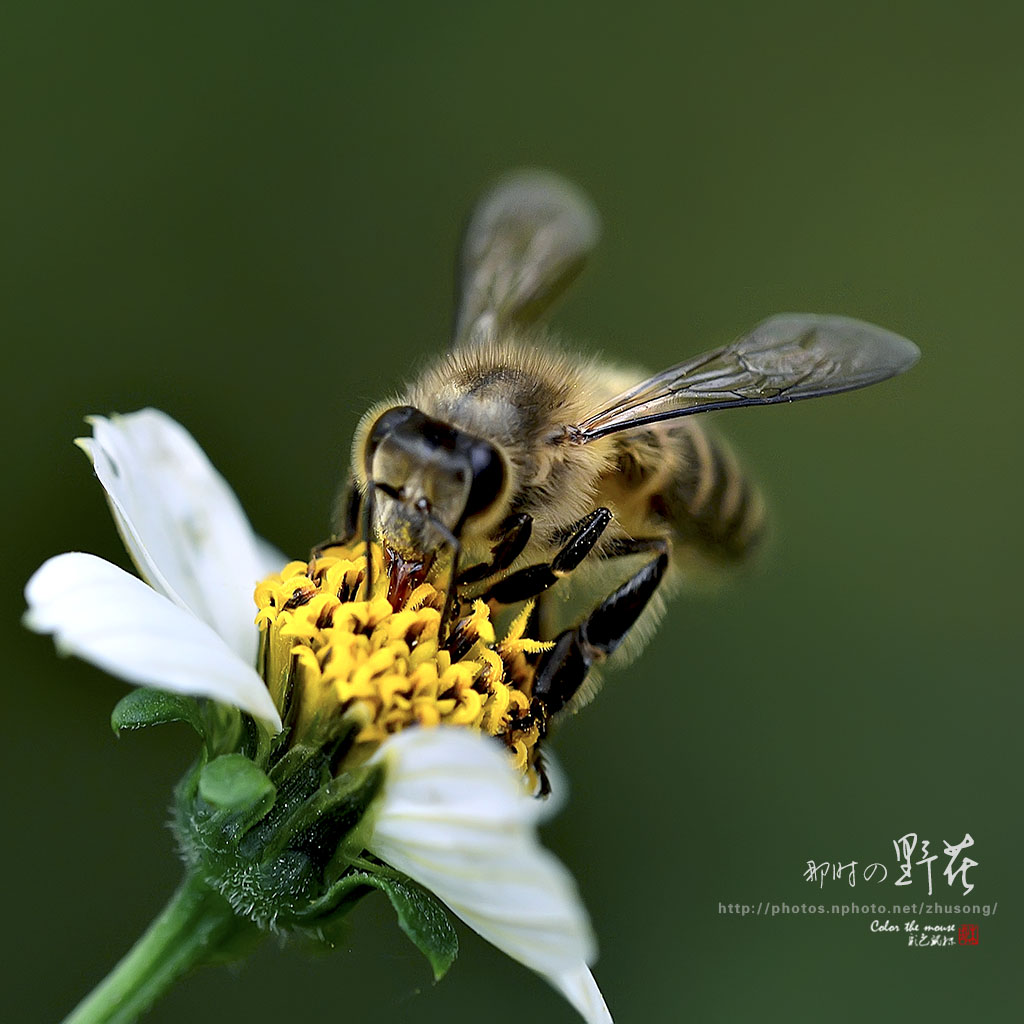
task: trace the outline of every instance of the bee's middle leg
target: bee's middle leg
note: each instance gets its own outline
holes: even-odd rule
[[[542,704],[548,718],[563,709],[579,691],[594,664],[605,659],[618,648],[650,602],[668,567],[667,543],[662,539],[626,539],[614,545],[604,557],[624,556],[653,550],[659,552],[656,558],[646,564],[610,595],[579,625],[565,630],[556,638],[554,647],[545,654],[538,665],[533,688],[533,697]]]

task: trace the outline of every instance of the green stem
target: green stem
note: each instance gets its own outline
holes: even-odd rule
[[[130,1024],[149,1009],[178,979],[191,969],[215,958],[224,945],[251,925],[236,916],[224,898],[199,878],[191,875],[183,883],[159,915],[132,948],[110,973],[65,1019],[64,1024]]]

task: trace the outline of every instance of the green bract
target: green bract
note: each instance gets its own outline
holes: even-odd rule
[[[402,930],[427,959],[437,980],[453,963],[458,951],[457,935],[441,903],[413,881],[366,855],[359,831],[383,782],[383,767],[377,763],[334,776],[330,765],[341,755],[342,741],[325,748],[285,747],[283,732],[268,743],[264,732],[247,719],[245,752],[216,753],[230,736],[242,732],[242,717],[209,702],[151,690],[135,690],[120,701],[111,717],[115,732],[171,722],[187,722],[206,740],[202,753],[176,789],[173,825],[181,853],[190,873],[221,895],[235,912],[263,931],[294,932],[332,946],[345,916],[360,899],[378,889],[390,899]]]

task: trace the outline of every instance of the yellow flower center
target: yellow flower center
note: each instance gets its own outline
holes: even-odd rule
[[[530,710],[535,654],[552,646],[523,636],[531,609],[526,607],[498,642],[486,603],[474,600],[470,613],[455,620],[442,639],[439,633],[445,594],[426,582],[415,588],[398,607],[392,607],[379,546],[372,546],[374,565],[372,594],[365,595],[366,544],[328,547],[308,562],[294,561],[256,586],[257,622],[261,632],[260,667],[272,696],[295,740],[315,741],[336,731],[341,720],[357,728],[353,755],[367,757],[386,737],[412,725],[434,726],[442,723],[467,727],[500,738],[508,747],[516,766],[534,780],[540,725]]]

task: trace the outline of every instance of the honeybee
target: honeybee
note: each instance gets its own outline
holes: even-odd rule
[[[537,664],[533,690],[535,712],[543,721],[586,700],[592,669],[653,626],[686,556],[722,563],[740,561],[754,549],[763,531],[763,500],[726,444],[690,415],[719,409],[794,401],[863,387],[904,372],[920,355],[914,344],[879,327],[844,317],[803,314],[775,315],[738,340],[651,375],[562,351],[537,323],[579,271],[600,235],[599,219],[589,200],[570,183],[548,172],[524,171],[507,176],[482,197],[467,223],[458,264],[458,293],[451,348],[397,398],[376,405],[362,418],[354,438],[350,482],[337,511],[336,536],[380,539],[395,604],[424,578],[445,580],[446,618],[467,598],[482,597],[497,608],[536,600],[534,634],[555,642]],[[558,600],[572,589],[574,600]]]

